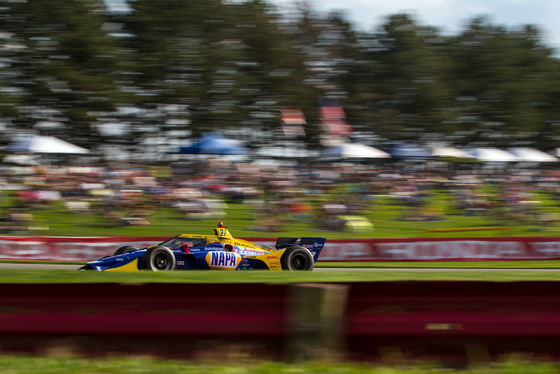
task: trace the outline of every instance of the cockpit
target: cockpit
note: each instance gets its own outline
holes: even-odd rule
[[[206,238],[191,238],[187,237],[177,236],[166,241],[160,244],[161,245],[170,248],[175,248],[181,246],[186,245],[190,248],[193,247],[197,247],[206,245]]]

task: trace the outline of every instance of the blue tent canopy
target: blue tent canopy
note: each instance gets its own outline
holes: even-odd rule
[[[412,143],[401,143],[393,147],[388,151],[393,158],[404,159],[421,159],[430,158],[432,155],[430,151]]]
[[[249,152],[247,148],[238,145],[234,142],[218,134],[202,134],[200,138],[191,145],[179,147],[178,153],[183,154],[204,154],[227,155],[243,155]]]

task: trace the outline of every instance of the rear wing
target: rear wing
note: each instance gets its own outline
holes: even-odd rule
[[[326,238],[316,237],[289,238],[285,237],[282,237],[277,239],[275,246],[278,250],[284,248],[294,245],[298,245],[306,248],[310,251],[313,256],[314,262],[317,262],[320,254],[326,242]]]

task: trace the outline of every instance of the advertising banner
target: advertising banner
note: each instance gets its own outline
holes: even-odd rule
[[[381,239],[328,239],[319,260],[324,262],[373,261],[473,261],[496,260],[535,260],[560,259],[560,237],[505,237],[485,238],[423,238]],[[159,243],[169,238],[166,237],[98,237],[94,238],[78,237],[0,237],[0,259],[17,260],[87,261],[91,261],[114,253],[117,248],[126,245],[142,248]],[[277,238],[244,238],[259,244],[273,246]]]
[[[319,261],[473,261],[496,260],[535,260],[556,259],[560,258],[560,238],[554,237],[505,237],[485,238],[434,238],[355,240],[328,240]]]

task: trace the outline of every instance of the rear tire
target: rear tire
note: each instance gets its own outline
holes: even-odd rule
[[[124,246],[117,249],[114,254],[115,256],[119,255],[136,251],[138,248],[131,246]]]
[[[161,246],[157,246],[148,249],[145,254],[142,255],[141,259],[142,269],[154,271],[165,271],[174,270],[176,266],[176,261],[175,257],[173,253],[169,248]]]
[[[313,257],[309,250],[303,247],[299,246],[289,246],[285,251],[281,258],[281,265],[283,270],[294,271],[312,271],[314,267],[314,262]]]

